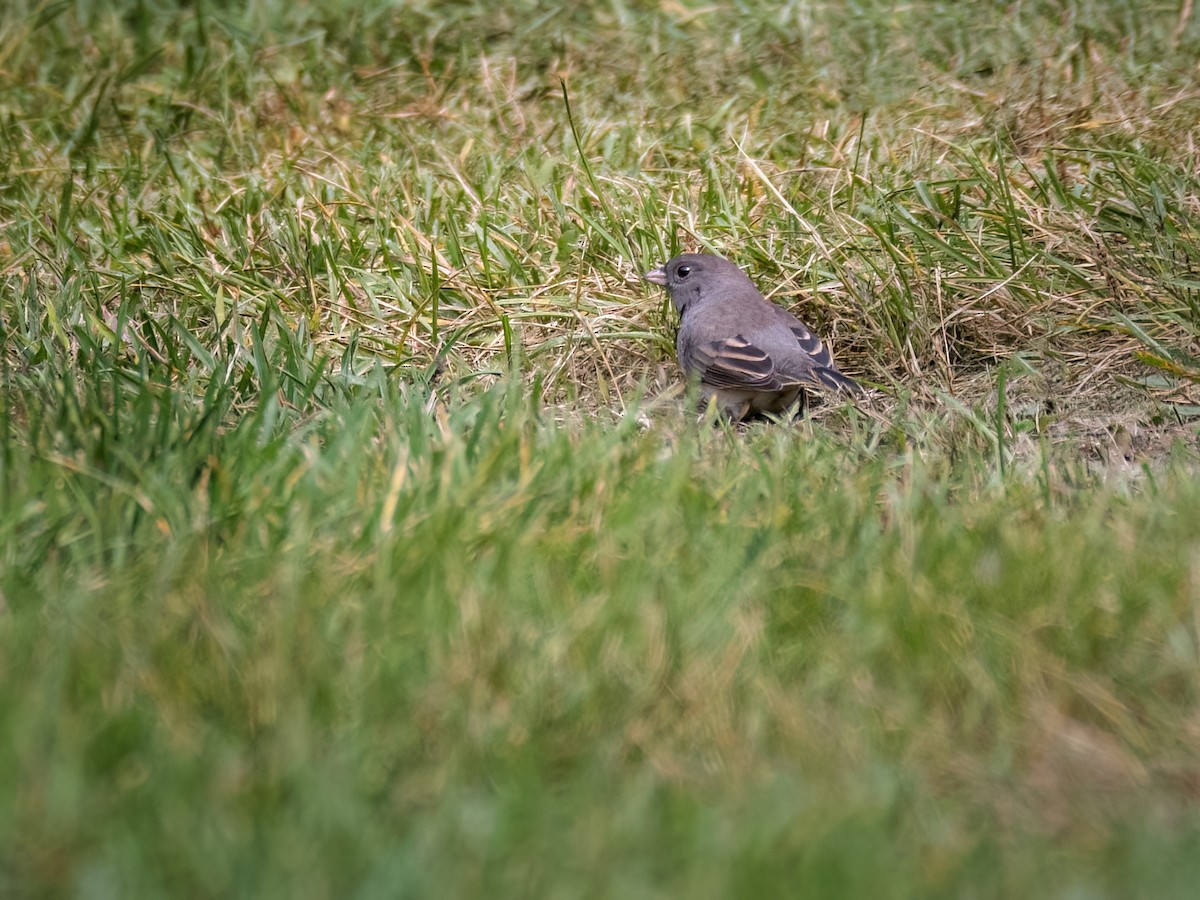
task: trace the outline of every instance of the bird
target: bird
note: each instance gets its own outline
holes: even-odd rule
[[[806,325],[788,311],[765,298],[744,271],[732,261],[716,255],[687,253],[678,255],[642,276],[644,280],[666,288],[681,319],[676,339],[677,360],[687,377],[698,380],[705,407],[713,400],[725,416],[736,422],[769,414],[780,415],[796,405],[796,416],[803,415],[806,405],[806,387],[826,388],[850,396],[864,392],[858,383],[839,371],[827,346]]]

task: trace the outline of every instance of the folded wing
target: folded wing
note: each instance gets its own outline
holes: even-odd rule
[[[788,327],[811,364],[811,374],[816,381],[830,388],[852,394],[861,394],[863,389],[856,381],[844,375],[838,370],[828,347],[803,323],[790,314],[786,314],[789,320]]]
[[[740,334],[728,339],[695,344],[686,349],[687,358],[681,360],[686,371],[699,372],[702,383],[719,388],[749,389],[763,391],[780,391],[798,382],[779,373],[771,356]]]
[[[782,361],[776,360],[770,353],[740,334],[728,339],[693,344],[686,348],[686,357],[680,361],[687,371],[699,372],[702,383],[718,388],[745,389],[774,392],[805,384],[817,385],[848,393],[861,393],[862,389],[857,383],[838,371],[827,348],[803,324],[797,323],[791,329],[800,345],[795,356]]]

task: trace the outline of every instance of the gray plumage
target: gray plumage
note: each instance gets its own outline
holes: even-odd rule
[[[682,254],[643,276],[648,281],[666,287],[681,318],[676,343],[678,362],[689,377],[698,378],[705,403],[715,396],[718,406],[734,421],[766,413],[782,413],[797,404],[800,414],[805,409],[805,387],[821,387],[848,394],[861,394],[861,387],[838,370],[829,350],[811,330],[788,311],[767,300],[738,266],[723,257],[704,254]]]

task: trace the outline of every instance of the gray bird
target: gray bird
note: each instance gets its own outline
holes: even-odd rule
[[[721,257],[705,254],[681,254],[641,277],[667,288],[681,319],[676,341],[678,361],[687,376],[698,379],[706,405],[714,396],[718,407],[734,422],[766,413],[782,413],[798,403],[798,415],[804,412],[807,386],[822,387],[848,394],[860,394],[863,388],[838,370],[828,349],[810,329],[789,312],[766,299],[737,265]]]

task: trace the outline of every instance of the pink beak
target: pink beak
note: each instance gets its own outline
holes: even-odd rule
[[[667,274],[663,266],[660,266],[643,275],[642,278],[647,281],[662,286],[667,285]]]

